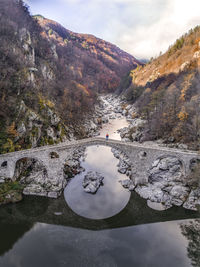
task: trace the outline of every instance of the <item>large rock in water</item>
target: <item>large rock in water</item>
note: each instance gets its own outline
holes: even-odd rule
[[[103,182],[102,182],[104,178],[100,173],[92,171],[89,171],[84,177],[84,179],[82,183],[85,192],[95,194],[101,185],[103,185]]]

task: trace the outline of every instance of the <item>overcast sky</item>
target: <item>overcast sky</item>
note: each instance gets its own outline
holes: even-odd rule
[[[98,37],[115,44],[136,57],[140,59],[153,57],[158,55],[160,51],[165,52],[169,46],[179,37],[193,27],[200,24],[200,0],[24,0],[30,7],[31,14],[40,14],[46,17],[54,20],[60,23],[68,29],[76,32],[93,34]]]

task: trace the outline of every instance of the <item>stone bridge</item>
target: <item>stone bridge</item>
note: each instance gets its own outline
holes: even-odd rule
[[[155,160],[170,156],[178,158],[182,164],[182,167],[184,175],[189,174],[190,168],[191,160],[196,159],[200,159],[200,155],[196,152],[173,149],[162,147],[150,146],[139,144],[134,144],[130,142],[125,142],[111,139],[107,141],[104,138],[96,137],[66,143],[62,143],[57,145],[47,146],[15,152],[0,155],[0,178],[3,177],[13,179],[16,165],[17,161],[24,158],[28,158],[35,159],[42,163],[46,169],[48,177],[54,179],[55,177],[59,177],[64,180],[63,171],[64,164],[70,153],[72,154],[77,148],[81,147],[85,147],[95,145],[99,145],[108,146],[119,150],[128,156],[131,162],[132,166],[132,171],[135,177],[135,184],[146,182],[148,181],[148,170],[152,165]],[[59,157],[57,158],[51,158],[52,152],[56,152]]]

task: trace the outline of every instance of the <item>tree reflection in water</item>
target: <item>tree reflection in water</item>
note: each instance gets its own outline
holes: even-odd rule
[[[191,260],[192,265],[196,267],[199,267],[200,265],[200,220],[198,219],[190,221],[187,223],[181,223],[180,227],[181,227],[182,234],[188,239],[188,246],[187,248],[188,256]]]

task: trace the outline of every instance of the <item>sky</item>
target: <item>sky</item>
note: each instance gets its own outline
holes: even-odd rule
[[[195,26],[200,24],[200,0],[24,0],[29,5],[31,15],[40,14],[47,18],[52,19],[58,22],[68,29],[75,32],[92,34],[96,36],[112,43],[139,59],[148,59],[152,57],[158,56],[160,52],[164,52],[168,49],[169,45],[173,44],[175,40]]]

